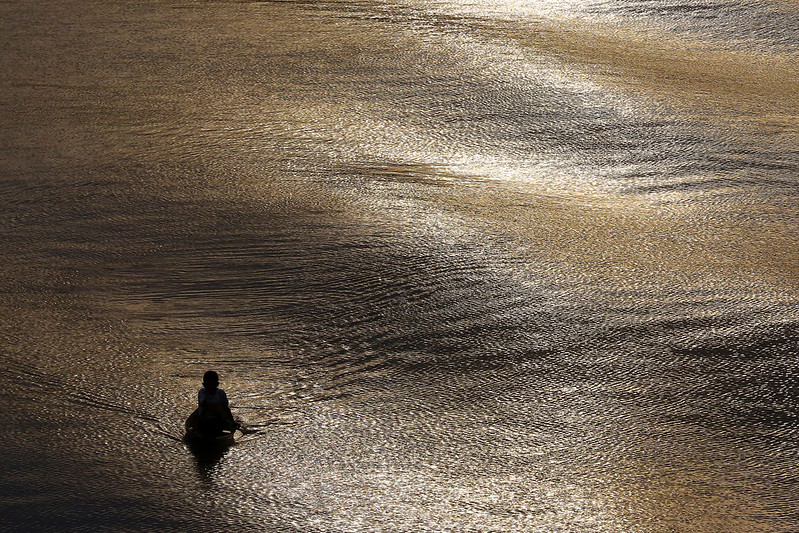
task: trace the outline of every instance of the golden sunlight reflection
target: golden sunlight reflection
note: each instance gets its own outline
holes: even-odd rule
[[[291,531],[501,531],[619,533],[792,531],[796,523],[799,419],[799,120],[799,12],[778,1],[445,1],[431,0],[277,1],[41,0],[0,3],[0,114],[0,256],[5,284],[0,292],[0,379],[0,441],[8,444],[0,459],[0,516],[16,530]],[[235,415],[249,432],[206,455],[186,445],[184,420],[197,407],[199,381],[206,370],[218,370]]]
[[[637,494],[624,495],[615,485],[610,463],[605,479],[595,479],[586,457],[576,458],[574,453],[596,453],[579,445],[576,450],[538,442],[527,451],[516,433],[501,434],[501,430],[481,429],[482,437],[457,432],[454,420],[441,420],[435,429],[409,419],[397,420],[393,433],[381,424],[369,427],[350,418],[348,413],[340,411],[345,420],[309,419],[302,427],[278,428],[261,444],[265,453],[256,463],[243,453],[220,465],[216,482],[222,485],[238,480],[250,480],[237,507],[257,524],[259,510],[268,505],[308,526],[334,530],[353,528],[360,530],[379,529],[399,516],[403,517],[403,527],[424,530],[470,529],[548,531],[569,530],[611,532],[626,530],[636,522],[624,512]],[[296,500],[310,503],[314,509],[290,505]],[[436,442],[435,430],[446,442]]]
[[[425,0],[421,4],[434,11],[440,11],[466,18],[488,18],[502,20],[530,20],[546,18],[564,18],[583,11],[585,2],[578,0],[544,0],[533,2],[522,0],[485,0],[451,1]]]

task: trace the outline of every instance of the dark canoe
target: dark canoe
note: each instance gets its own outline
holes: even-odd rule
[[[185,441],[189,444],[194,446],[209,447],[224,447],[232,445],[235,441],[235,430],[224,430],[220,435],[206,434],[199,430],[199,415],[196,409],[188,418],[185,423]]]

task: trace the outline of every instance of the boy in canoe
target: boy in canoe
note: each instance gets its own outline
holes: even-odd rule
[[[234,430],[238,425],[234,420],[229,405],[228,399],[224,390],[219,388],[219,377],[216,371],[207,371],[203,378],[203,388],[198,391],[198,399],[199,431],[207,435],[220,435],[225,430]]]

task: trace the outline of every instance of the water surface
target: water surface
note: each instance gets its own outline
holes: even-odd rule
[[[391,2],[84,2],[1,3],[0,223],[4,285],[0,292],[3,454],[0,506],[9,530],[116,530],[386,531],[789,532],[799,525],[797,345],[799,322],[797,231],[799,12],[793,1]],[[202,372],[217,369],[237,415],[254,431],[218,457],[196,457],[181,441],[183,421],[192,409]]]

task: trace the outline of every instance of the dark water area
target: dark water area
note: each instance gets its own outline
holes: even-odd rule
[[[0,530],[17,531],[280,531],[791,532],[799,529],[799,143],[799,4],[789,0],[687,3],[655,1],[551,2],[111,2],[0,2],[0,260],[4,282],[0,291],[0,432],[5,446],[0,461]],[[236,415],[248,429],[231,448],[197,454],[183,442],[183,421],[193,411],[203,371],[217,369]]]

